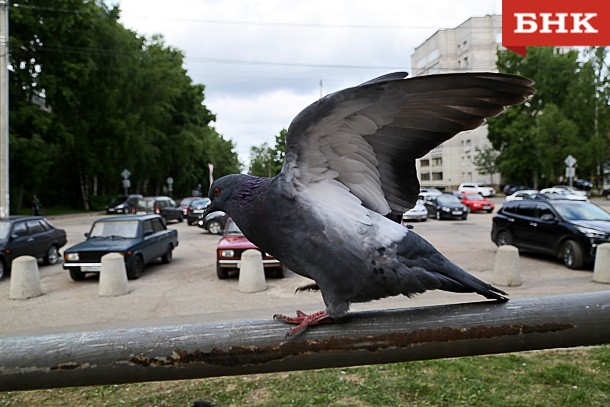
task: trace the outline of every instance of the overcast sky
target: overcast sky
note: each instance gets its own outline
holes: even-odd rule
[[[110,4],[119,4],[121,11],[121,23],[142,35],[163,34],[167,45],[184,51],[185,67],[193,82],[206,85],[205,104],[218,117],[214,125],[225,138],[233,140],[241,161],[247,165],[250,147],[267,142],[273,147],[275,135],[288,126],[298,112],[319,98],[321,91],[324,95],[357,84],[386,73],[399,70],[412,71],[410,58],[415,48],[438,30],[457,26],[470,17],[501,13],[501,0],[189,0],[108,0]]]

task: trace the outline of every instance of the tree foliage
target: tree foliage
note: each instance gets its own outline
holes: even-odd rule
[[[260,146],[255,146],[251,147],[249,173],[252,175],[267,177],[271,177],[277,175],[281,170],[283,165],[285,154],[286,134],[288,130],[282,129],[279,134],[275,136],[275,145],[273,148],[268,145],[268,143],[264,143]]]
[[[184,58],[182,52],[165,44],[161,36],[143,37],[123,27],[118,21],[120,10],[101,1],[84,2],[80,0],[25,0],[10,8],[10,72],[9,76],[10,128],[11,202],[16,209],[35,193],[48,205],[55,203],[87,208],[105,203],[109,197],[123,192],[121,173],[126,168],[132,173],[130,193],[163,194],[167,176],[174,178],[174,194],[188,194],[197,184],[208,184],[208,162],[214,162],[217,176],[240,171],[240,166],[232,142],[224,139],[211,125],[216,116],[204,106],[204,85],[192,83],[183,66]]]
[[[590,178],[601,184],[603,163],[610,158],[610,144],[608,138],[610,123],[607,47],[591,47],[582,52],[549,47],[528,48],[528,58],[523,58],[508,50],[498,52],[498,67],[501,72],[521,75],[533,79],[536,83],[537,93],[527,102],[519,106],[511,107],[505,114],[489,120],[489,138],[494,148],[500,152],[497,163],[505,181],[533,186],[537,188],[563,181],[566,155],[572,154],[578,161],[576,175],[581,178]]]

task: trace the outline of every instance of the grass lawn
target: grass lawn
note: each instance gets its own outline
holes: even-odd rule
[[[589,406],[610,407],[610,345],[562,350],[552,350],[496,355],[335,369],[192,380],[84,387],[0,393],[0,406],[152,406],[192,406],[195,400],[204,400],[216,406],[483,406]]]

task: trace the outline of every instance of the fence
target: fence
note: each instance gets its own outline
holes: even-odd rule
[[[182,379],[373,364],[565,347],[570,347],[610,343],[610,291],[520,299],[502,303],[491,301],[384,311],[353,313],[340,323],[313,327],[303,334],[285,339],[288,326],[276,321],[268,320],[79,332],[33,336],[0,336],[0,391]]]

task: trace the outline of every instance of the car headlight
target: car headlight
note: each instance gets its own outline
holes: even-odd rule
[[[65,253],[65,259],[68,261],[78,261],[79,259],[79,254],[77,253]]]
[[[598,230],[579,226],[579,227],[576,228],[582,233],[589,238],[605,239],[607,236],[607,234]]]
[[[234,251],[232,250],[221,250],[220,252],[220,256],[223,257],[234,257]]]
[[[441,209],[442,211],[449,212],[450,210],[450,208],[446,207],[442,207]]]

